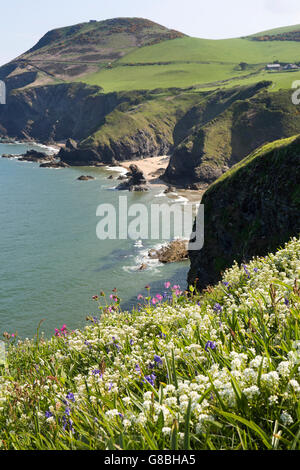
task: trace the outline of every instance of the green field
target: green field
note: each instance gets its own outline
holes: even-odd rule
[[[239,84],[248,84],[263,80],[269,80],[274,82],[272,90],[291,88],[292,82],[300,78],[300,71],[292,72],[270,73],[265,71],[265,64],[277,61],[284,63],[297,63],[300,59],[300,44],[295,41],[275,41],[258,42],[245,39],[208,40],[188,37],[164,42],[151,46],[142,47],[126,55],[114,63],[111,69],[100,66],[99,71],[77,80],[84,81],[89,84],[102,86],[105,92],[125,90],[199,86],[206,89]],[[241,63],[246,64],[242,69]]]

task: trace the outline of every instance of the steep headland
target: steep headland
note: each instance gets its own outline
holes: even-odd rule
[[[31,49],[15,59],[6,66],[0,68],[0,79],[5,79],[9,89],[23,87],[29,84],[36,86],[59,81],[72,81],[79,77],[96,72],[101,68],[111,67],[112,63],[138,48],[174,39],[186,36],[178,31],[172,30],[146,19],[140,18],[115,18],[103,21],[93,21],[56,29],[47,32]]]
[[[240,162],[209,187],[202,199],[205,211],[205,241],[203,249],[199,251],[190,251],[191,268],[189,274],[189,283],[193,284],[196,280],[198,287],[202,288],[219,280],[222,272],[234,262],[246,262],[253,256],[265,255],[270,251],[276,249],[285,243],[290,237],[299,235],[300,231],[300,135],[291,138],[277,141],[262,147]]]

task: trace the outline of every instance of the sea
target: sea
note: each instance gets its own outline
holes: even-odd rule
[[[34,336],[39,328],[47,338],[54,334],[55,328],[61,328],[64,323],[69,330],[85,327],[88,316],[100,316],[101,312],[92,297],[104,291],[108,298],[115,288],[121,299],[121,306],[125,309],[130,309],[138,303],[137,296],[147,294],[146,286],[150,286],[152,296],[164,291],[164,282],[169,281],[185,289],[189,262],[162,264],[155,260],[149,260],[147,256],[149,249],[160,246],[167,241],[160,237],[156,240],[111,239],[99,240],[96,230],[100,219],[97,215],[97,207],[102,204],[111,204],[114,208],[119,208],[119,196],[127,195],[128,205],[135,203],[144,205],[150,209],[150,204],[169,201],[159,185],[144,193],[118,191],[116,177],[125,170],[118,167],[75,167],[60,169],[40,168],[38,163],[21,162],[16,158],[1,158],[2,154],[20,155],[31,149],[53,153],[54,149],[36,144],[10,143],[0,143],[0,338],[3,332],[14,333],[22,339]],[[92,175],[95,179],[88,181],[77,181],[80,175]],[[139,269],[143,263],[148,265],[146,270]],[[114,179],[107,178],[114,174]]]

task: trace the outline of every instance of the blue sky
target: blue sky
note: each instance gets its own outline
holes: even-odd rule
[[[123,16],[145,17],[171,28],[179,30],[192,36],[215,39],[241,36],[276,27],[296,24],[300,24],[300,0],[132,0],[19,0],[3,0],[1,4],[0,53],[0,64],[4,64],[30,48],[48,31],[55,28],[79,23],[93,19],[100,20]]]

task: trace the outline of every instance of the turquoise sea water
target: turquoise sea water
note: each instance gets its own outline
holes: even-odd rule
[[[40,320],[44,319],[42,330],[50,336],[56,327],[61,327],[65,322],[70,329],[84,326],[86,315],[97,314],[96,304],[90,298],[103,290],[109,294],[116,287],[126,308],[134,305],[138,293],[145,293],[145,285],[150,284],[153,294],[162,292],[165,280],[172,280],[185,288],[188,263],[161,265],[154,263],[147,271],[137,271],[145,252],[158,242],[143,242],[143,247],[132,240],[99,240],[96,235],[96,226],[100,219],[96,215],[97,206],[102,203],[113,203],[117,208],[119,195],[128,195],[128,202],[139,202],[149,205],[153,202],[165,202],[167,198],[155,197],[162,191],[157,188],[148,193],[133,193],[113,191],[116,181],[107,179],[109,175],[118,173],[102,168],[71,168],[58,170],[39,168],[38,164],[0,158],[0,337],[4,331],[16,332],[22,337],[34,335]],[[22,144],[0,144],[0,154],[19,154],[36,147]],[[87,174],[95,176],[95,180],[85,182],[77,181],[78,175]]]

